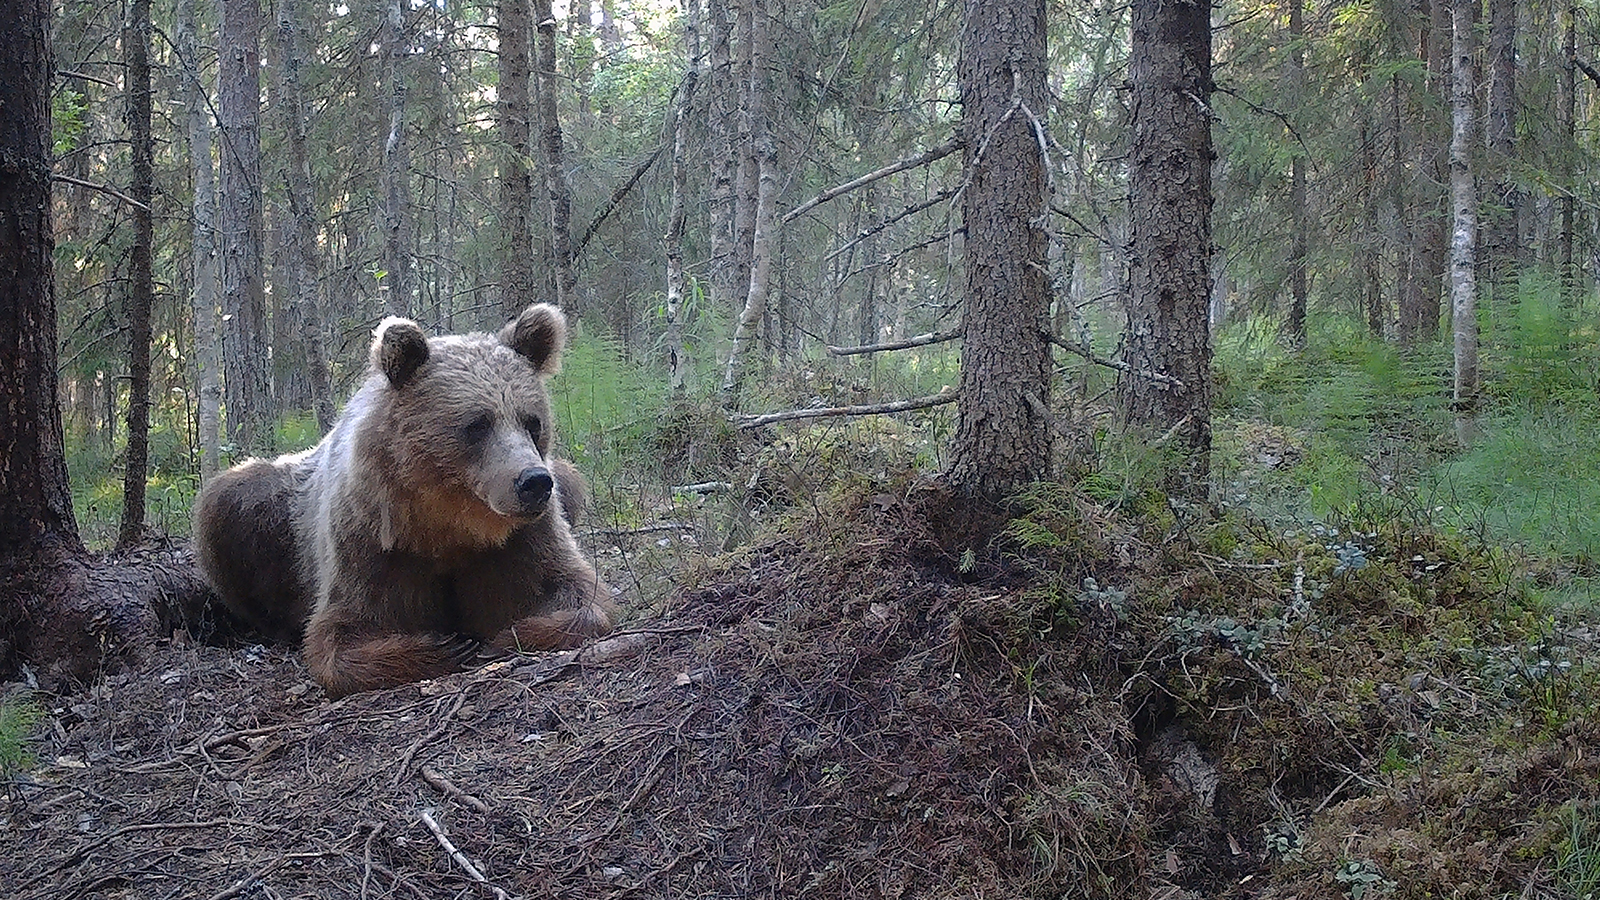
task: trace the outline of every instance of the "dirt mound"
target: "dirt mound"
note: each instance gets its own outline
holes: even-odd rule
[[[1044,488],[1005,515],[955,500],[934,482],[907,479],[808,508],[753,548],[716,560],[646,622],[578,653],[530,655],[436,682],[327,702],[293,655],[273,648],[173,645],[78,696],[46,697],[36,767],[11,782],[0,838],[0,895],[21,897],[748,896],[889,897],[1403,896],[1496,895],[1532,884],[1560,897],[1559,866],[1579,849],[1597,798],[1590,632],[1562,631],[1509,594],[1494,558],[1416,529],[1283,536],[1244,521],[1191,521],[1153,495]],[[1509,724],[1539,713],[1539,736]]]

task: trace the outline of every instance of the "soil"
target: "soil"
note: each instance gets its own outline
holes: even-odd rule
[[[1372,866],[1371,894],[1493,896],[1525,887],[1560,897],[1558,809],[1592,810],[1600,795],[1593,703],[1549,728],[1549,740],[1514,748],[1474,735],[1476,772],[1431,747],[1433,726],[1467,720],[1462,694],[1489,702],[1463,666],[1403,682],[1418,653],[1373,666],[1373,682],[1405,684],[1393,698],[1357,702],[1316,649],[1336,642],[1307,628],[1349,627],[1394,610],[1329,574],[1320,612],[1274,630],[1249,619],[1269,645],[1259,653],[1208,604],[1226,595],[1267,619],[1267,600],[1293,607],[1294,554],[1220,562],[1172,521],[1137,520],[1079,495],[1036,498],[1023,512],[973,507],[929,480],[907,478],[802,510],[755,545],[688,574],[662,604],[637,614],[617,635],[575,652],[522,655],[446,679],[328,701],[290,648],[196,643],[181,632],[140,663],[73,694],[32,694],[43,713],[31,768],[11,777],[0,818],[0,895],[11,897],[421,897],[1266,897],[1350,895],[1351,861]],[[1383,767],[1400,733],[1412,734],[1401,766]]]

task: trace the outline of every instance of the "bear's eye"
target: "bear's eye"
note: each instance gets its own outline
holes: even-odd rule
[[[487,438],[493,429],[493,420],[489,415],[485,414],[479,416],[462,429],[463,438],[469,444],[478,444]]]
[[[536,441],[541,437],[542,423],[539,417],[531,415],[524,418],[523,424],[529,435]]]

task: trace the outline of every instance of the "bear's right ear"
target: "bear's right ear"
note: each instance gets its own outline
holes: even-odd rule
[[[535,304],[524,310],[517,319],[504,327],[499,334],[500,341],[532,362],[536,371],[543,375],[550,375],[559,371],[561,353],[566,339],[566,318],[558,307],[548,304]]]
[[[384,319],[375,331],[370,353],[372,365],[384,374],[393,387],[401,388],[429,358],[429,349],[426,337],[417,323],[407,319],[391,316]]]

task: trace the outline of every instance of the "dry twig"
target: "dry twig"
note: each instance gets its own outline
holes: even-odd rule
[[[433,817],[431,809],[424,809],[420,814],[421,820],[432,833],[439,844],[473,880],[486,886],[501,900],[508,900],[509,895],[502,889],[489,883],[483,873],[473,864],[471,860],[454,845],[445,834],[442,828]]]

